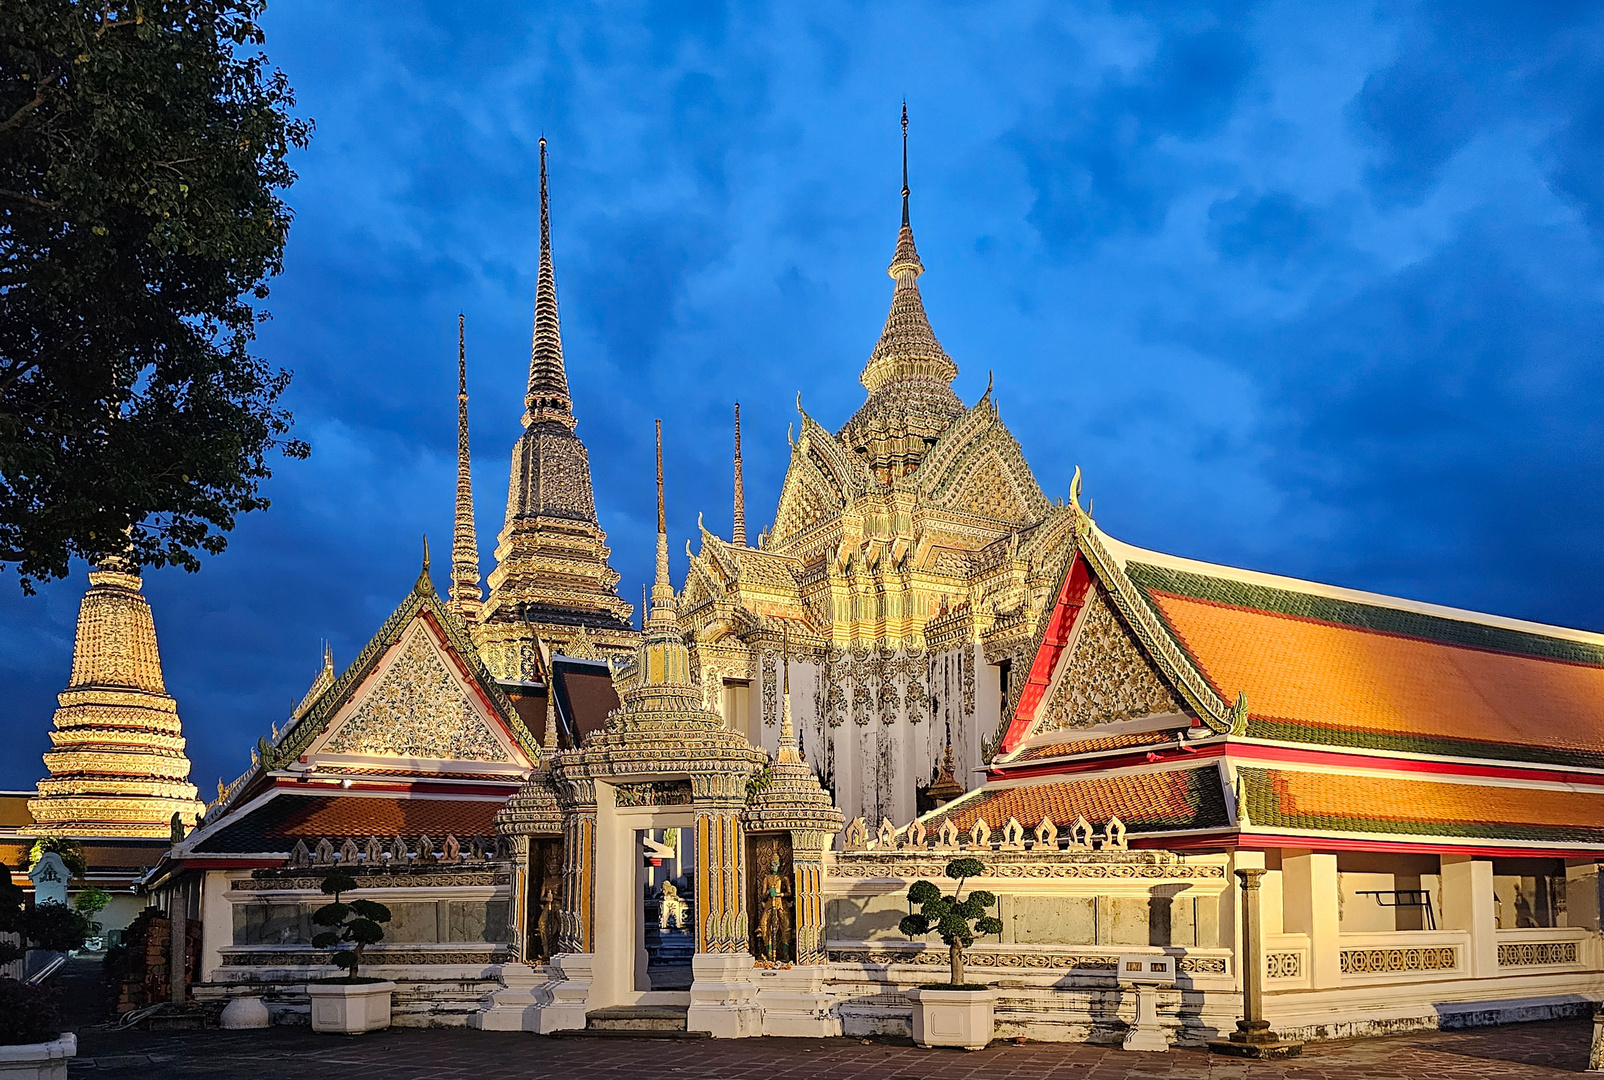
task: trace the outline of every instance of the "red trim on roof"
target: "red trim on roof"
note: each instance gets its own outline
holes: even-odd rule
[[[1229,749],[1233,760],[1313,763],[1328,766],[1386,772],[1422,773],[1452,776],[1485,777],[1596,786],[1604,786],[1604,774],[1564,770],[1549,766],[1524,766],[1517,764],[1487,764],[1428,761],[1402,757],[1381,757],[1306,748],[1300,745],[1274,746],[1232,743]]]
[[[996,764],[990,767],[988,780],[1013,780],[1060,773],[1069,774],[1108,770],[1145,765],[1215,758],[1227,753],[1227,744],[1220,742],[1184,751],[1179,749],[1172,743],[1155,745],[1128,751],[1103,752],[1107,756],[1096,756],[1078,760],[1072,757],[1012,766],[1006,763]]]
[[[1001,746],[1002,753],[1010,752],[1022,742],[1035,718],[1058,661],[1067,646],[1075,620],[1084,604],[1092,579],[1085,560],[1077,549],[1050,617],[1049,622]]]
[[[1604,846],[1579,846],[1572,848],[1510,847],[1494,841],[1484,844],[1444,843],[1427,840],[1412,842],[1371,840],[1320,835],[1289,835],[1234,832],[1226,836],[1158,838],[1138,844],[1136,836],[1130,839],[1130,846],[1165,848],[1176,850],[1209,851],[1288,849],[1307,849],[1317,851],[1356,851],[1415,854],[1466,855],[1487,857],[1589,859],[1604,856]]]
[[[1484,764],[1461,761],[1434,761],[1403,757],[1365,755],[1305,745],[1265,745],[1230,741],[1195,747],[1191,752],[1182,751],[1170,744],[1081,758],[1052,759],[1013,766],[1003,762],[988,767],[988,780],[1014,780],[1056,774],[1070,775],[1191,759],[1201,760],[1227,755],[1237,763],[1267,762],[1312,764],[1326,767],[1399,773],[1492,778],[1604,787],[1604,773],[1573,771],[1546,765],[1524,765],[1517,762]]]

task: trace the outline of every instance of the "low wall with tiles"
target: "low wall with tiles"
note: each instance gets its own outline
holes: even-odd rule
[[[1240,1002],[1235,975],[1228,857],[1221,855],[1187,857],[1159,851],[1065,849],[1044,845],[1026,850],[879,846],[832,854],[825,885],[830,982],[848,1035],[908,1034],[912,1008],[905,992],[924,983],[947,980],[949,956],[938,938],[910,942],[896,926],[910,910],[905,897],[912,882],[926,878],[949,892],[953,884],[943,874],[948,860],[961,855],[981,858],[986,873],[964,884],[998,896],[992,912],[1003,924],[1003,933],[979,939],[966,955],[966,973],[998,988],[997,1036],[1060,1041],[1119,1042],[1134,1016],[1135,994],[1114,977],[1118,956],[1143,953],[1176,957],[1179,985],[1159,992],[1159,1012],[1173,1042],[1195,1044],[1233,1026]]]

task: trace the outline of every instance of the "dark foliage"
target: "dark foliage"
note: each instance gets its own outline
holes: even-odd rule
[[[312,943],[316,948],[333,948],[339,945],[351,946],[333,954],[333,962],[346,971],[348,979],[355,981],[365,948],[383,939],[384,930],[381,924],[389,922],[393,916],[386,906],[373,901],[358,899],[344,904],[340,899],[341,894],[356,887],[357,883],[352,876],[342,871],[335,871],[327,876],[322,883],[322,893],[334,896],[334,901],[318,909],[312,916],[313,923],[332,928],[314,936]]]
[[[88,936],[94,932],[94,924],[87,915],[67,905],[51,903],[27,907],[24,891],[10,881],[10,869],[0,862],[0,932],[19,934],[22,940],[21,947],[7,942],[0,942],[0,963],[6,963],[22,957],[26,951],[36,949],[65,952],[81,948]]]
[[[0,978],[0,1045],[17,1045],[51,1041],[59,1036],[61,1023],[59,1006],[56,995],[50,989],[34,986],[9,978]]]
[[[249,353],[268,278],[279,271],[291,212],[276,194],[295,179],[286,162],[290,149],[307,145],[311,124],[288,115],[294,99],[285,79],[259,52],[261,0],[0,0],[0,564],[15,567],[22,584],[65,575],[73,555],[95,561],[127,551],[135,564],[199,567],[198,554],[221,552],[238,514],[267,506],[259,490],[274,449],[304,457],[305,445],[288,439],[290,415],[276,404],[290,376]]]

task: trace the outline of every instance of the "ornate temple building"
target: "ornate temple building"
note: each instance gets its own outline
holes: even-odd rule
[[[505,521],[495,549],[496,568],[488,575],[489,597],[474,611],[479,589],[467,476],[466,391],[462,388],[458,521],[453,567],[453,601],[473,625],[473,637],[490,671],[509,683],[541,681],[538,639],[557,653],[592,658],[631,653],[640,636],[630,623],[634,608],[617,595],[618,573],[610,567],[606,535],[598,523],[586,447],[579,438],[564,363],[551,246],[545,139],[540,140],[540,247],[532,347],[521,434],[513,450]]]
[[[800,659],[793,674],[801,690],[796,717],[808,757],[848,817],[909,819],[938,775],[950,742],[958,784],[985,762],[1011,672],[1024,654],[1071,526],[1069,511],[1045,498],[989,391],[967,407],[950,386],[959,371],[930,326],[917,283],[923,270],[910,222],[905,117],[902,221],[889,271],[894,284],[889,318],[860,375],[867,399],[833,434],[802,410],[773,525],[752,546],[747,543],[737,463],[736,535],[726,541],[703,528],[680,601],[680,618],[692,636],[693,662],[706,702],[764,747],[776,747],[780,638],[787,633]]]
[[[139,574],[107,562],[90,573],[90,587],[81,601],[70,682],[60,697],[51,738],[54,749],[44,756],[49,776],[38,783],[38,795],[28,805],[36,835],[167,839],[174,820],[191,828],[203,806],[196,798],[176,703],[166,691],[150,604],[142,594]]]

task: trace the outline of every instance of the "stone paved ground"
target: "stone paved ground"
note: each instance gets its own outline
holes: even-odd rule
[[[1572,1075],[1584,1068],[1591,1029],[1587,1022],[1570,1021],[1311,1045],[1302,1058],[1283,1062],[1240,1062],[1190,1050],[1141,1055],[1081,1044],[1001,1044],[980,1052],[924,1051],[896,1040],[682,1040],[559,1038],[450,1029],[399,1029],[353,1037],[315,1035],[303,1027],[246,1032],[118,1032],[93,1028],[80,1029],[80,1054],[69,1071],[78,1080],[149,1077],[244,1080],[493,1080],[528,1077],[636,1080],[961,1080],[998,1076],[1012,1080],[1129,1080],[1152,1078],[1200,1080],[1439,1080],[1453,1076],[1508,1080]]]

